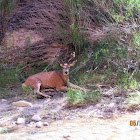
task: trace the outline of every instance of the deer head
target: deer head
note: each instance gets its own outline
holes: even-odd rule
[[[57,54],[56,56],[60,63],[60,66],[64,69],[62,70],[63,72],[62,71],[63,75],[66,75],[64,76],[69,75],[69,71],[71,66],[74,66],[76,64],[77,60],[76,60],[72,62],[72,61],[75,57],[75,51],[72,56],[68,61],[68,63],[64,63],[58,56]]]

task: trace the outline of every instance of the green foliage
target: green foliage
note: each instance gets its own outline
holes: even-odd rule
[[[128,93],[127,98],[127,105],[130,107],[136,105],[140,105],[140,92],[138,91],[134,91],[136,92],[132,92]]]
[[[121,87],[121,89],[126,90],[131,89],[136,91],[140,89],[139,79],[140,79],[138,67],[139,60],[140,44],[140,33],[137,29],[139,25],[140,1],[138,0],[110,0],[112,1],[104,0],[93,1],[79,0],[65,0],[66,10],[67,8],[70,20],[70,28],[72,32],[70,37],[75,46],[76,53],[81,54],[82,50],[86,50],[81,56],[79,55],[79,67],[85,63],[85,67],[80,67],[82,69],[72,74],[73,78],[77,83],[81,83],[83,85],[90,85],[92,89],[98,89],[97,91],[85,92],[78,90],[70,89],[67,94],[73,104],[85,104],[89,101],[95,102],[100,99],[100,90],[98,85],[107,85],[108,87],[117,86]],[[11,86],[19,84],[21,86],[22,82],[29,76],[39,72],[43,70],[46,65],[43,63],[39,66],[30,66],[25,70],[21,68],[21,66],[14,67],[10,67],[4,62],[0,67],[0,92],[8,92],[4,89]],[[111,29],[107,31],[107,35],[106,39],[102,40],[98,40],[88,49],[85,44],[86,36],[83,32],[87,30],[86,28],[88,23],[87,16],[83,11],[87,9],[89,10],[89,14],[92,19],[92,15],[99,26],[103,26],[108,27],[112,23],[116,25],[115,32],[117,32],[116,37],[112,36],[114,32]],[[7,1],[9,0],[3,0],[0,5],[0,9],[2,12],[2,17],[4,22],[2,23],[3,27],[3,31],[5,31],[7,24],[7,18],[15,7],[17,0]],[[30,46],[31,44],[30,37],[26,37],[26,47],[28,56],[30,56]],[[68,31],[64,31],[61,25],[58,28],[60,32],[65,36],[70,32]],[[22,92],[32,92],[32,89],[25,88]],[[93,8],[93,12],[88,9],[92,8]],[[119,34],[117,29],[121,29]],[[5,45],[5,51],[8,47]],[[126,24],[130,28],[125,27]],[[131,61],[134,62],[131,65]]]
[[[2,0],[0,3],[0,8],[1,12],[2,10],[6,10],[4,11],[5,13],[3,14],[7,15],[10,14],[11,10],[13,9],[16,4],[17,0],[10,0],[12,1],[6,0]]]
[[[140,89],[140,83],[139,83],[134,79],[129,79],[129,88],[135,90],[136,89]]]
[[[29,87],[26,87],[22,86],[22,89],[23,95],[29,95],[27,96],[31,95],[34,99],[38,99],[35,97],[37,97],[35,92],[34,91],[34,90]]]
[[[128,51],[127,44],[125,46],[121,46],[119,41],[116,41],[115,38],[110,38],[110,37],[103,41],[98,41],[93,44],[95,46],[93,50],[92,46],[90,49],[88,47],[88,51],[82,54],[82,58],[78,60],[81,61],[78,65],[82,65],[86,60],[87,62],[84,68],[80,69],[77,73],[73,74],[74,79],[80,83],[84,85],[89,85],[91,88],[96,89],[101,85],[102,87],[102,85],[108,88],[116,86],[121,88],[122,90],[126,90],[130,89],[137,90],[139,89],[140,76],[139,72],[138,67],[133,64],[134,63],[130,64],[129,62],[132,58],[136,61],[134,62],[138,62],[137,53],[129,55]],[[82,59],[85,58],[84,60]]]
[[[19,70],[19,67],[13,67],[6,64],[1,64],[0,69],[0,97],[5,98],[10,98],[14,96],[19,96],[16,94],[21,93],[21,87],[20,89],[23,79],[24,79],[24,75],[23,75],[22,71]]]
[[[78,54],[80,54],[84,47],[85,43],[85,36],[83,32],[84,30],[85,32],[85,25],[82,25],[81,20],[83,17],[85,21],[86,19],[86,15],[84,15],[84,18],[81,12],[85,5],[84,1],[85,2],[86,1],[78,0],[79,1],[75,0],[65,0],[65,3],[66,7],[69,11],[69,17],[71,21],[71,23],[70,27],[72,31],[71,38],[71,39],[75,46],[75,52]]]
[[[31,49],[30,51],[31,40],[29,35],[26,39],[26,43],[27,53],[29,57],[30,55],[30,53]]]
[[[124,20],[129,21],[134,21],[136,15],[139,15],[140,11],[140,4],[139,0],[113,0],[113,2],[117,5],[115,10],[118,11],[120,11],[119,13],[117,12],[117,14],[116,14],[112,12],[114,15],[114,19],[115,18],[118,23],[119,22],[123,22]],[[120,18],[122,19],[118,20],[117,19],[117,18],[116,19],[115,17],[122,17]]]
[[[93,92],[95,91],[88,92],[84,92],[80,90],[69,88],[69,91],[67,93],[67,97],[69,97],[70,101],[73,105],[78,105],[78,104],[82,105],[83,104],[87,104],[91,102],[93,103],[97,102],[100,98],[100,96],[99,92]]]
[[[7,65],[2,65],[0,68],[0,73],[1,71],[0,75],[1,79],[0,77],[0,87],[4,87],[5,88],[11,85],[11,86],[16,84],[20,82],[20,78],[21,72],[17,70],[19,69],[14,68],[10,68],[8,67],[7,69]]]
[[[94,48],[94,49],[91,55],[92,55],[92,59],[94,63],[94,64],[96,68],[99,64],[103,63],[108,66],[109,63],[112,63],[113,60],[119,60],[121,64],[125,63],[123,62],[126,61],[127,57],[127,53],[126,48],[124,49],[120,47],[118,41],[117,41],[114,39],[109,38],[107,39],[106,40],[101,42],[99,41],[96,42],[96,48]]]
[[[138,51],[140,51],[140,30],[139,33],[134,33],[134,42],[137,47],[138,45]]]
[[[0,132],[0,134],[3,134],[8,133],[8,130],[6,129],[1,129]]]
[[[114,22],[115,19],[115,22],[119,23],[125,22],[123,21],[134,23],[132,22],[137,23],[138,21],[140,10],[140,4],[139,0],[109,0],[111,1],[105,0],[99,0],[97,1],[93,0],[93,4],[91,5],[95,5],[92,7],[96,7],[98,10],[98,14],[97,14],[99,18],[100,21],[98,22],[102,22],[107,23],[107,21],[108,21]],[[102,17],[101,13],[99,9],[99,8],[109,17],[105,19],[106,18]]]
[[[0,86],[0,97],[3,95],[7,95],[10,91],[10,89],[6,88],[1,88]]]
[[[131,77],[129,73],[124,73],[124,72],[120,70],[119,69],[117,73],[118,87],[119,85],[122,89],[126,90],[129,89],[133,89],[134,90],[140,88],[140,85],[138,81],[137,82],[135,78],[129,78]]]
[[[1,32],[2,30],[0,38],[0,44],[2,40],[5,35],[6,30],[8,22],[9,22],[9,16],[11,12],[15,9],[16,9],[17,4],[18,0],[9,0],[11,1],[7,0],[3,0],[1,1],[0,2],[1,19],[1,28],[2,28]]]
[[[22,86],[23,91],[29,92],[33,92],[33,91],[30,87],[26,87]]]

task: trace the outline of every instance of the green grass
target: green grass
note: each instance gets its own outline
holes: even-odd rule
[[[33,89],[29,88],[31,87],[26,87],[22,86],[22,92],[25,96],[26,95],[30,96],[30,94],[32,98],[33,97],[36,101],[37,97],[36,94]]]
[[[118,89],[122,89],[121,90],[126,92],[130,90],[137,91],[140,89],[140,76],[139,72],[136,67],[136,70],[128,71],[129,70],[125,71],[125,67],[123,67],[123,60],[127,55],[126,53],[120,52],[117,45],[113,45],[115,42],[108,47],[109,46],[105,43],[102,44],[102,43],[98,45],[98,48],[94,49],[94,52],[92,56],[88,58],[88,56],[87,58],[88,52],[84,52],[81,58],[85,58],[83,61],[80,57],[78,64],[75,66],[79,67],[86,61],[87,61],[86,65],[71,75],[70,76],[70,80],[72,83],[76,83],[76,85],[82,85],[94,91],[95,90],[99,92],[100,92],[100,88],[104,88],[109,89],[114,87],[118,87]],[[86,103],[88,99],[85,94],[84,95],[82,91],[79,91],[75,92],[70,90],[68,93],[68,97],[69,96],[71,101],[75,104],[78,102],[82,103]],[[122,66],[120,67],[113,64],[112,65],[111,61],[119,59],[120,62],[122,62]],[[113,56],[109,51],[113,52],[113,53],[117,55]],[[91,95],[95,95],[91,93],[90,97],[88,97],[92,99]],[[104,48],[103,50],[101,49],[100,51],[100,48]],[[94,68],[91,67],[94,66]],[[74,94],[77,93],[79,94]]]
[[[10,91],[10,89],[6,88],[4,88],[4,89],[0,87],[0,98],[4,98],[2,97],[6,98],[10,96],[8,95]]]
[[[0,134],[3,134],[8,133],[8,130],[6,129],[1,129],[0,132]]]
[[[18,72],[16,68],[7,68],[5,69],[4,67],[0,67],[0,72],[1,70],[0,77],[1,77],[0,80],[0,87],[6,88],[10,86],[16,85],[16,84],[20,83],[20,77],[21,73],[19,70]]]
[[[29,88],[31,87],[26,87],[22,86],[23,93],[24,92],[33,93],[34,92],[33,89]]]
[[[80,105],[91,103],[91,102],[94,103],[98,101],[99,99],[100,101],[100,96],[99,92],[92,91],[88,92],[85,92],[80,90],[69,88],[69,91],[67,92],[67,96],[69,99],[70,103],[72,103],[74,105],[82,104]]]
[[[136,92],[132,92],[128,93],[127,98],[127,103],[125,104],[129,105],[127,106],[131,108],[131,107],[135,106],[139,106],[140,108],[140,91],[134,91]]]
[[[37,65],[31,66],[30,65],[26,67],[27,66],[21,66],[18,64],[14,66],[12,66],[8,64],[1,64],[0,69],[0,88],[7,88],[11,86],[12,88],[12,86],[15,87],[17,85],[21,85],[26,79],[28,77],[32,75],[43,71],[43,69],[47,66],[44,63],[40,64],[40,66],[35,66]]]
[[[34,92],[29,89],[23,89],[22,91],[22,84],[28,76],[34,74],[32,73],[36,73],[36,71],[32,68],[28,68],[28,71],[23,72],[23,71],[20,66],[16,65],[18,66],[8,66],[8,64],[2,64],[0,67],[0,96],[3,98],[7,98],[13,96],[17,96],[22,93],[24,94],[22,95],[26,95],[26,93],[30,94]]]

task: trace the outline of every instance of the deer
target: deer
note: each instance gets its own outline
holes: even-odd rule
[[[81,90],[86,91],[86,89],[80,87],[69,82],[69,73],[70,67],[74,66],[76,64],[77,60],[76,60],[72,62],[73,58],[75,58],[75,54],[72,55],[74,56],[70,58],[67,63],[64,63],[58,56],[58,55],[55,56],[58,60],[60,63],[61,68],[62,66],[62,72],[54,71],[44,72],[38,73],[27,78],[25,82],[22,85],[22,87],[29,87],[34,90],[34,92],[38,94],[47,98],[51,97],[50,96],[45,94],[41,92],[40,93],[40,89],[46,89],[43,91],[54,91],[54,88],[59,91],[66,92],[69,90],[68,87],[69,86],[73,88],[76,88]]]

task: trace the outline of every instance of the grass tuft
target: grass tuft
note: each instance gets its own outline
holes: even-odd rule
[[[70,103],[74,104],[72,105],[82,104],[80,105],[85,104],[87,104],[92,102],[93,103],[97,102],[100,98],[100,96],[99,92],[92,91],[90,92],[85,92],[80,90],[69,88],[69,91],[67,92],[67,96],[69,99]]]

